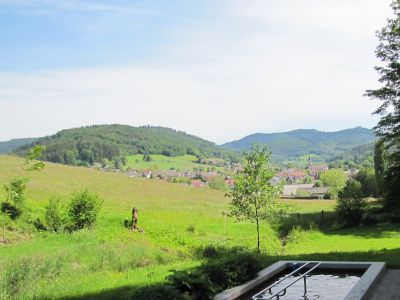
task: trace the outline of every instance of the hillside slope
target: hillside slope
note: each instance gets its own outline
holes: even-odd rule
[[[210,157],[229,158],[233,159],[236,155],[233,151],[227,150],[201,138],[168,128],[144,126],[145,127],[136,127],[125,125],[95,125],[86,127],[63,130],[51,136],[38,139],[35,143],[44,145],[46,150],[43,155],[42,159],[53,162],[71,165],[92,164],[96,162],[102,162],[103,159],[111,160],[122,156],[138,154],[162,154],[168,156],[176,156],[188,154],[198,157]],[[32,144],[15,150],[17,154],[23,154]]]
[[[30,144],[37,140],[37,138],[23,138],[21,139],[13,139],[8,141],[4,141],[0,142],[0,154],[4,154],[9,153],[20,147],[24,145]]]
[[[230,142],[222,145],[224,147],[240,151],[249,149],[253,143],[267,146],[272,153],[272,159],[277,162],[294,159],[299,156],[310,154],[316,154],[327,160],[329,159],[351,151],[353,148],[373,142],[375,138],[372,130],[360,127],[333,132],[324,132],[312,129],[301,129],[287,132],[266,134],[258,133],[247,136],[239,140]]]

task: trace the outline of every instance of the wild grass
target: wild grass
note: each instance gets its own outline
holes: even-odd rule
[[[238,223],[229,217],[226,222],[222,212],[227,211],[229,199],[225,198],[223,192],[206,188],[200,189],[154,180],[139,179],[83,168],[48,164],[43,171],[35,173],[24,173],[21,169],[22,159],[9,156],[0,156],[0,185],[15,176],[30,176],[27,191],[27,209],[19,223],[10,223],[5,237],[13,243],[0,245],[0,299],[13,299],[102,298],[125,299],[140,287],[164,281],[170,270],[183,270],[199,266],[207,258],[225,254],[218,249],[234,249],[238,247],[252,251],[256,245],[255,225],[246,222]],[[392,267],[400,267],[400,226],[393,224],[340,229],[325,225],[334,223],[334,200],[282,200],[296,205],[295,211],[284,223],[281,233],[265,223],[261,224],[261,247],[264,261],[263,266],[281,259],[316,259],[387,260]],[[96,193],[104,200],[95,229],[78,231],[73,233],[59,233],[37,232],[25,220],[39,218],[43,219],[46,205],[51,197],[59,198],[62,206],[67,204],[72,192],[85,189]],[[124,225],[124,219],[130,219],[133,205],[139,208],[139,226],[144,232],[130,231]],[[321,213],[324,209],[324,221],[321,225]],[[6,196],[1,189],[0,200]]]

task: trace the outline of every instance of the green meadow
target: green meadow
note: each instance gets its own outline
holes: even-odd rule
[[[190,171],[194,169],[200,169],[215,168],[216,171],[224,171],[223,167],[212,166],[198,163],[196,163],[197,157],[190,155],[171,157],[163,155],[150,155],[151,161],[143,161],[143,155],[138,154],[134,155],[126,156],[127,162],[126,167],[129,168],[142,171],[143,170],[151,169],[152,170],[166,170],[173,169],[183,171]]]
[[[187,270],[198,266],[207,260],[202,251],[211,245],[216,248],[231,249],[239,247],[251,252],[256,248],[256,232],[254,224],[244,222],[238,223],[230,218],[225,219],[223,212],[228,210],[229,201],[221,191],[175,184],[155,179],[130,178],[123,175],[104,172],[91,169],[46,163],[45,169],[39,172],[24,172],[21,167],[23,160],[12,156],[0,156],[0,185],[4,184],[17,175],[31,178],[27,185],[26,210],[17,223],[9,223],[4,234],[9,242],[0,244],[0,299],[128,299],[133,292],[141,287],[163,281],[172,270]],[[262,224],[261,246],[264,263],[260,268],[279,260],[290,259],[387,261],[391,267],[400,267],[400,226],[395,224],[382,224],[353,228],[341,229],[326,225],[334,219],[333,211],[336,203],[330,200],[291,200],[295,208],[293,215],[286,220],[287,224],[285,233],[276,225]],[[97,194],[104,200],[95,228],[89,230],[83,230],[72,233],[60,233],[38,232],[29,221],[37,218],[44,219],[45,208],[52,196],[59,199],[65,205],[73,192],[86,189]],[[144,232],[133,232],[124,227],[124,219],[130,219],[133,205],[139,209],[139,226]],[[5,191],[0,189],[0,199],[5,199]],[[182,170],[185,163],[190,164],[189,160],[182,162]]]

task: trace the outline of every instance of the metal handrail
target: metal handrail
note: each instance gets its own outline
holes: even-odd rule
[[[252,297],[253,300],[269,300],[275,298],[278,300],[283,296],[286,294],[288,288],[303,278],[304,280],[304,295],[302,296],[306,296],[307,292],[306,277],[309,277],[311,272],[318,267],[321,263],[322,262],[307,262],[300,267],[295,270],[278,281],[264,289]],[[310,264],[315,264],[315,265],[303,274],[299,276],[279,291],[272,294],[272,288],[287,279],[294,274],[298,272]],[[265,295],[267,291],[271,294],[266,297]],[[261,299],[260,297],[261,294]]]

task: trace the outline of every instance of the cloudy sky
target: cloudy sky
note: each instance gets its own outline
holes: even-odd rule
[[[0,140],[47,135],[62,129],[94,124],[160,125],[177,129],[220,143],[240,138],[250,133],[283,131],[301,128],[313,128],[329,131],[358,126],[373,127],[378,119],[370,114],[379,104],[363,97],[364,90],[379,86],[373,66],[379,63],[374,55],[377,39],[374,32],[384,26],[387,18],[391,16],[390,0],[205,0],[199,1],[67,0],[0,0]]]

